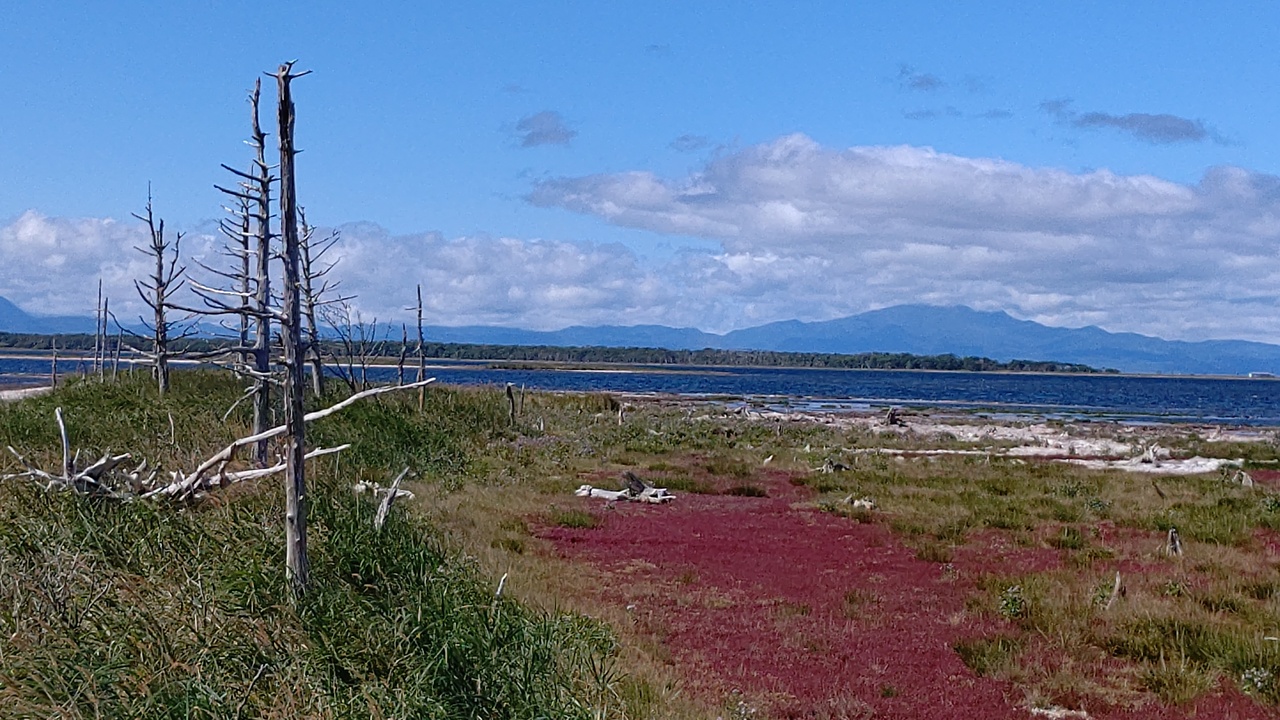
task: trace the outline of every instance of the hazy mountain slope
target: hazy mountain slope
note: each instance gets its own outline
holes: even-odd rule
[[[436,342],[523,345],[641,347],[680,349],[709,348],[833,353],[896,352],[930,355],[950,353],[961,356],[985,356],[1002,362],[1016,359],[1068,362],[1135,372],[1206,374],[1243,374],[1260,370],[1280,374],[1280,346],[1254,342],[1227,340],[1196,342],[1171,341],[1130,333],[1111,333],[1096,327],[1056,328],[1013,318],[1003,312],[983,312],[960,306],[902,305],[823,322],[782,321],[717,335],[690,328],[673,328],[659,325],[586,327],[574,326],[554,331],[532,331],[515,328],[473,326],[463,327],[428,326],[425,330],[426,339]],[[93,332],[92,317],[51,317],[31,315],[0,297],[0,331],[27,333]]]

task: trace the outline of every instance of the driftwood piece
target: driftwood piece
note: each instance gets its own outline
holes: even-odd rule
[[[399,487],[404,478],[408,475],[410,469],[407,465],[394,480],[391,486],[385,490],[385,494],[379,505],[374,521],[374,526],[376,530],[381,530],[389,513],[391,506],[400,493]]]
[[[623,476],[625,483],[624,490],[638,496],[647,490],[653,487],[642,480],[633,471],[626,471]]]
[[[1118,598],[1124,594],[1124,587],[1122,582],[1121,573],[1117,570],[1115,577],[1113,587],[1105,604],[1104,609],[1109,610]]]
[[[224,465],[232,460],[239,448],[285,435],[288,431],[288,425],[280,425],[263,432],[236,440],[200,465],[190,474],[170,484],[150,491],[144,497],[163,495],[184,497],[194,488],[198,487],[205,476],[215,468]],[[340,411],[362,399],[398,390],[417,388],[434,382],[436,378],[430,378],[421,382],[400,386],[393,385],[374,388],[355,394],[328,408],[308,413],[303,418],[305,422],[312,422]]]
[[[55,408],[55,416],[60,432],[63,461],[62,466],[62,478],[71,478],[73,467],[73,463],[70,452],[70,448],[68,436],[64,420],[62,407]]]

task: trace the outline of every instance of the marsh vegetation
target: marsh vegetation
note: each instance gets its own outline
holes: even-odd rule
[[[1001,443],[919,438],[860,425],[756,417],[709,402],[647,402],[633,398],[620,424],[617,399],[603,394],[530,394],[514,424],[500,388],[430,388],[421,412],[414,397],[384,396],[318,422],[310,433],[317,444],[353,443],[343,454],[311,462],[313,592],[291,605],[282,559],[283,493],[273,479],[233,486],[198,503],[175,506],[93,500],[13,478],[0,484],[0,701],[14,717],[704,717],[820,711],[832,717],[913,711],[929,700],[893,662],[898,642],[936,640],[927,672],[967,674],[975,712],[1056,705],[1117,717],[1230,710],[1242,716],[1267,716],[1280,699],[1280,581],[1273,567],[1280,544],[1280,497],[1269,485],[1276,446],[1214,443],[1184,431],[1161,438],[1175,453],[1245,457],[1259,482],[1246,488],[1225,474],[1173,477],[1101,472],[1059,463],[986,455],[910,455],[934,447],[976,452]],[[250,409],[222,416],[244,390],[222,373],[180,372],[163,398],[143,378],[73,382],[52,395],[0,406],[0,441],[52,466],[61,455],[52,409],[62,406],[74,444],[89,456],[123,448],[164,468],[184,467],[249,431]],[[571,494],[583,482],[609,488],[627,471],[680,495],[662,508],[615,507]],[[373,529],[374,500],[351,492],[356,483],[385,483],[407,464],[416,498],[397,504],[382,532]],[[776,679],[752,682],[750,653],[697,644],[731,629],[768,654]],[[1181,556],[1165,552],[1165,535],[1175,526],[1184,541]],[[863,648],[842,666],[822,665],[848,646]],[[875,499],[875,509],[852,508],[849,497]],[[833,667],[844,676],[809,682]],[[889,446],[907,455],[863,452]],[[316,407],[338,400],[336,387]]]

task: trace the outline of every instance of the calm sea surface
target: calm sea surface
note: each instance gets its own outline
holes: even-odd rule
[[[1118,376],[1048,375],[942,372],[749,368],[663,367],[655,370],[595,371],[521,369],[491,369],[481,363],[433,364],[428,373],[443,383],[475,385],[512,383],[533,389],[671,394],[721,398],[781,409],[873,410],[893,405],[908,407],[940,407],[993,414],[1112,419],[1130,422],[1188,422],[1280,426],[1280,380]],[[47,360],[22,360],[0,359],[0,382],[41,381],[49,373]],[[394,368],[370,371],[375,380],[395,379]],[[62,372],[76,372],[75,360],[60,363]]]

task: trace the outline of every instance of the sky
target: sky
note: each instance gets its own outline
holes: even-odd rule
[[[298,194],[312,224],[339,232],[333,275],[362,316],[399,324],[422,283],[427,323],[553,329],[580,324],[664,324],[721,332],[781,320],[825,320],[901,303],[961,304],[1057,326],[1093,326],[1176,339],[1238,338],[1280,343],[1280,65],[1275,62],[1280,6],[1273,3],[1124,2],[505,2],[437,3],[122,2],[4,3],[0,38],[0,293],[33,314],[92,314],[99,278],[121,318],[142,310],[132,281],[146,272],[137,213],[150,193],[169,230],[186,232],[182,247],[192,276],[212,280],[198,263],[217,266],[222,197],[213,186],[232,181],[219,164],[248,165],[249,88],[287,59],[313,73],[296,81]],[[264,126],[274,121],[274,81],[264,77]]]

